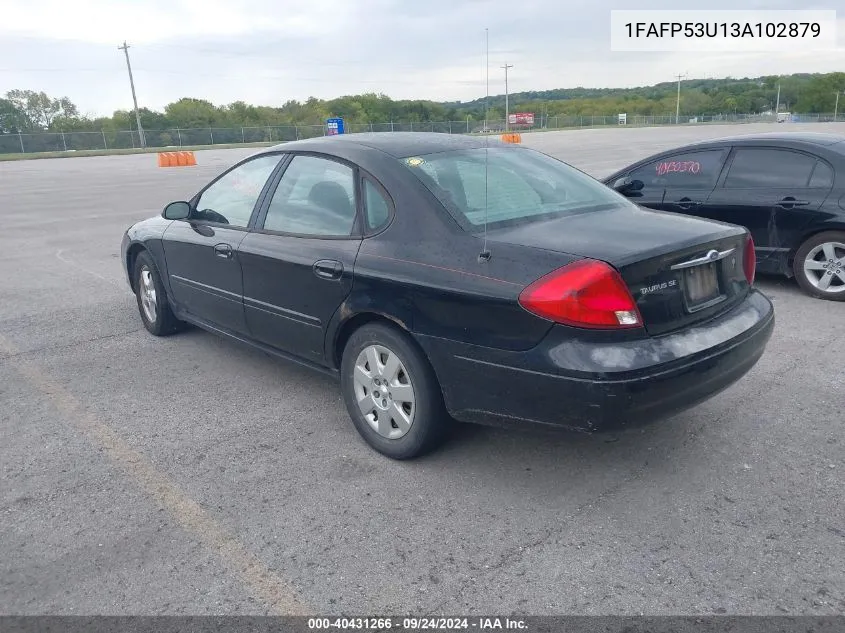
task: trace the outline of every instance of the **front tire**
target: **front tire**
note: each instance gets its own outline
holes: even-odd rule
[[[138,255],[135,263],[134,278],[135,291],[139,312],[145,328],[152,334],[158,336],[165,336],[173,333],[178,330],[181,323],[173,313],[166,292],[155,264],[149,253],[145,251]]]
[[[448,419],[439,384],[427,359],[408,336],[396,328],[382,324],[368,324],[355,331],[346,343],[341,362],[341,387],[346,407],[358,432],[371,447],[390,458],[401,460],[417,457],[433,449],[445,440]]]
[[[793,264],[793,272],[800,287],[811,296],[834,301],[845,301],[845,232],[829,231],[812,236],[802,244],[796,253]]]

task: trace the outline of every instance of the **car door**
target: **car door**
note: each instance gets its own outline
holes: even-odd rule
[[[646,207],[691,215],[701,215],[701,208],[717,181],[729,152],[730,147],[718,147],[698,150],[689,150],[666,154],[633,170],[628,174],[632,179],[641,181],[644,185],[640,191],[625,194],[633,201]]]
[[[362,183],[357,167],[327,156],[298,153],[276,178],[278,184],[266,197],[253,231],[244,238],[238,249],[243,269],[245,317],[252,337],[265,344],[317,363],[325,362],[324,345],[327,325],[352,288],[354,264],[367,223],[362,221],[363,193],[369,192],[372,208],[378,206],[374,196],[384,196],[382,191],[372,191],[374,185]]]
[[[739,224],[748,228],[754,240],[759,264],[764,270],[778,262],[781,258],[771,256],[788,252],[795,244],[803,229],[814,217],[829,193],[833,183],[833,171],[827,163],[812,154],[790,149],[771,147],[740,147],[734,148],[724,175],[703,206],[703,215],[718,220]]]
[[[235,333],[247,333],[243,305],[243,290],[241,265],[237,249],[247,232],[250,220],[262,192],[282,158],[281,154],[269,154],[247,160],[223,174],[197,195],[191,202],[191,215],[185,220],[173,221],[165,231],[162,238],[169,283],[174,301],[191,316]]]

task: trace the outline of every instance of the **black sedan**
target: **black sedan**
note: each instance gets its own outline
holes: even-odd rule
[[[746,230],[738,226],[646,210],[570,166],[533,150],[474,138],[433,134],[386,133],[337,136],[289,143],[260,152],[226,171],[189,200],[167,204],[162,214],[129,227],[122,241],[123,263],[145,327],[154,335],[170,334],[186,322],[339,377],[347,409],[358,431],[373,448],[393,458],[411,458],[438,444],[452,420],[497,424],[558,426],[587,431],[622,427],[672,414],[710,397],[742,377],[761,357],[774,325],[773,306],[753,287],[755,250]]]
[[[739,224],[748,228],[755,242],[758,271],[793,277],[808,294],[825,299],[845,301],[845,136],[807,133],[768,133],[711,140],[681,147],[646,158],[607,177],[604,182],[645,207]]]

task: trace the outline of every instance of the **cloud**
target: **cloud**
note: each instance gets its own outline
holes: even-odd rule
[[[189,40],[195,37],[218,36],[242,36],[261,29],[298,36],[320,35],[337,28],[324,18],[328,13],[343,21],[352,15],[352,3],[335,0],[323,0],[319,3],[300,0],[287,0],[281,5],[259,0],[235,2],[223,0],[147,0],[143,3],[129,0],[78,0],[70,4],[64,0],[37,0],[4,7],[4,31],[50,39],[68,39],[101,44],[110,44],[116,39],[126,38],[138,44],[148,44],[176,38]]]
[[[104,114],[132,106],[124,58],[116,46],[127,39],[140,103],[155,110],[184,95],[226,104],[236,100],[276,106],[290,99],[323,98],[362,92],[383,92],[395,98],[425,98],[437,100],[469,100],[483,96],[486,84],[484,28],[489,28],[491,94],[504,92],[503,63],[514,64],[508,75],[511,92],[578,86],[625,87],[669,81],[680,72],[693,77],[748,76],[841,70],[841,55],[822,55],[812,52],[741,54],[616,53],[610,51],[610,10],[619,6],[615,0],[433,0],[422,2],[406,0],[244,0],[147,0],[143,3],[127,0],[32,0],[5,8],[0,33],[0,94],[12,88],[30,88],[70,97],[85,112]],[[713,0],[707,8],[779,9],[796,7],[791,0]],[[678,8],[677,2],[641,1],[640,9]],[[838,0],[826,0],[804,8],[835,9]],[[845,43],[845,20],[840,19],[839,40]]]

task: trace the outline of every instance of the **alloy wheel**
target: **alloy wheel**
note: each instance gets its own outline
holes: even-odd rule
[[[836,294],[845,292],[845,243],[837,242],[827,242],[818,245],[808,252],[803,264],[803,268],[806,279],[817,289],[826,293]]]
[[[361,351],[355,362],[353,382],[356,401],[365,420],[379,435],[388,439],[399,439],[409,432],[414,421],[415,413],[415,394],[410,375],[399,357],[387,347],[375,344],[368,346]]]
[[[142,307],[145,316],[150,323],[155,323],[157,314],[157,299],[155,286],[151,270],[146,266],[142,266],[139,277],[140,284],[139,289]]]

